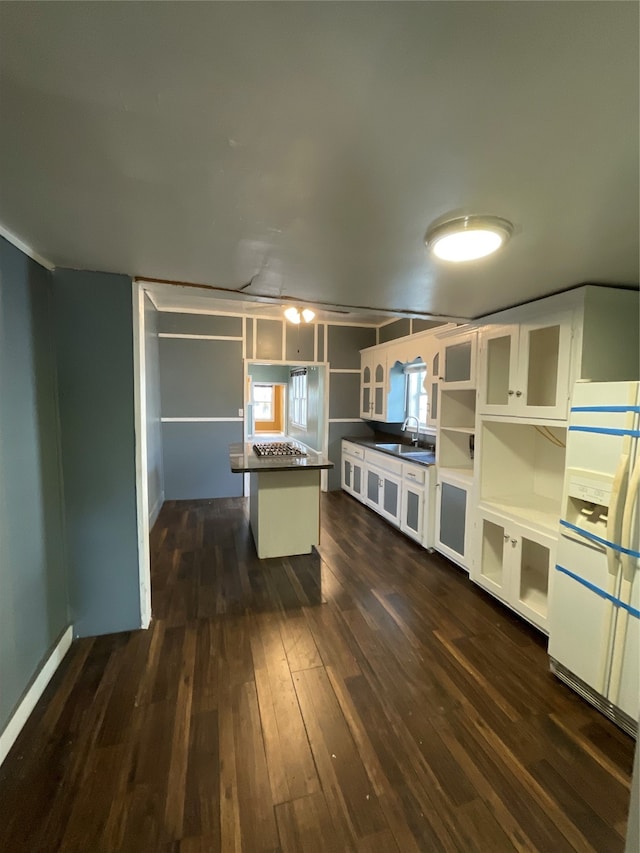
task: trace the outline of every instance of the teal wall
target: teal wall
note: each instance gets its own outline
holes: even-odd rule
[[[76,636],[89,636],[140,628],[140,612],[135,465],[133,325],[132,282],[127,276],[61,269],[53,274],[55,305],[63,469],[71,598],[71,613]]]
[[[0,237],[0,670],[0,732],[4,729],[17,704],[50,651],[69,624],[68,587],[65,554],[59,431],[52,315],[52,275]]]

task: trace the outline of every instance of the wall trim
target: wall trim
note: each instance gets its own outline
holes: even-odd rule
[[[330,373],[335,374],[360,374],[361,370],[359,368],[349,369],[339,369],[330,369]]]
[[[0,224],[0,236],[4,237],[11,244],[33,260],[48,270],[51,271],[55,269],[55,265],[38,253],[21,239]]]
[[[69,625],[63,632],[44,661],[0,736],[0,765],[2,764],[52,677],[71,646],[73,638],[73,626]]]
[[[241,342],[245,339],[241,336],[204,335],[198,334],[173,333],[158,333],[158,338],[186,339],[201,340],[210,340],[217,341],[221,340],[226,341],[237,341]]]
[[[240,422],[244,421],[244,417],[164,417],[160,419],[161,423],[191,423]]]

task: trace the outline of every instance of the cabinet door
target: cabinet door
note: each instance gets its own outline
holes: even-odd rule
[[[516,525],[508,524],[509,540],[508,546],[511,556],[511,566],[512,578],[509,600],[513,607],[530,621],[544,630],[548,630],[548,595],[551,573],[555,564],[556,538]]]
[[[401,512],[401,495],[402,483],[401,479],[385,472],[381,474],[382,480],[382,497],[380,503],[379,510],[382,515],[397,526],[400,526]]]
[[[387,379],[386,368],[386,359],[379,355],[372,363],[373,379],[373,383],[372,398],[373,402],[372,409],[372,419],[384,421],[386,417]]]
[[[436,352],[429,366],[425,382],[427,387],[428,395],[428,406],[427,425],[433,428],[437,428],[438,420],[439,398],[439,371],[440,353]]]
[[[457,336],[442,344],[440,352],[440,370],[439,375],[443,387],[460,389],[469,388],[474,388],[476,384],[476,367],[477,329]]]
[[[382,472],[375,468],[368,467],[366,471],[366,503],[379,511],[381,507],[382,489],[383,482],[382,479]]]
[[[477,557],[472,575],[473,580],[493,594],[505,601],[510,598],[510,582],[508,566],[510,557],[508,552],[517,545],[517,540],[511,541],[511,536],[504,522],[495,516],[481,512],[479,518],[479,543]]]
[[[470,562],[468,554],[468,507],[469,489],[461,483],[442,479],[436,486],[436,549],[444,554],[458,564],[468,569]]]
[[[343,489],[351,493],[353,492],[353,465],[351,459],[343,455],[342,460],[342,480],[341,484]]]
[[[423,532],[424,510],[424,503],[425,495],[423,486],[415,486],[405,482],[403,486],[402,503],[402,513],[401,528],[403,532],[422,543]]]
[[[361,380],[360,403],[360,417],[367,419],[371,418],[373,403],[373,374],[371,361],[371,357],[368,353],[361,356]]]
[[[481,349],[480,409],[483,414],[514,414],[513,410],[516,402],[516,381],[518,373],[518,359],[519,325],[491,327],[491,325],[482,331]]]
[[[567,419],[571,349],[572,317],[570,312],[557,315],[553,320],[533,321],[523,324],[520,329],[519,360],[519,375],[516,383],[515,396],[517,413],[531,417]]]
[[[353,459],[352,494],[360,500],[363,500],[364,495],[365,470],[362,463],[358,460]]]

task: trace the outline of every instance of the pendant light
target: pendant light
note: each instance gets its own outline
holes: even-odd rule
[[[284,316],[292,323],[298,325],[303,319],[305,323],[311,322],[315,316],[315,312],[308,308],[303,309],[302,312],[297,308],[293,306],[289,306],[284,312]]]

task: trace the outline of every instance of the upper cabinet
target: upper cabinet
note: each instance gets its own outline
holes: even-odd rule
[[[618,288],[589,285],[495,314],[480,321],[479,378],[479,411],[481,416],[503,416],[534,419],[567,420],[571,389],[576,381],[618,381],[638,379],[638,292]]]
[[[374,347],[361,352],[361,380],[360,403],[360,418],[379,421],[390,423],[404,420],[404,378],[401,367],[391,363],[386,349],[382,347]]]
[[[451,332],[441,339],[439,366],[439,378],[442,388],[457,389],[471,389],[476,387],[476,369],[477,329],[472,329],[460,332]]]
[[[568,403],[572,331],[572,312],[563,312],[551,318],[536,318],[519,324],[487,326],[483,329],[480,353],[481,372],[480,389],[480,414],[523,416],[531,418],[566,419]]]

